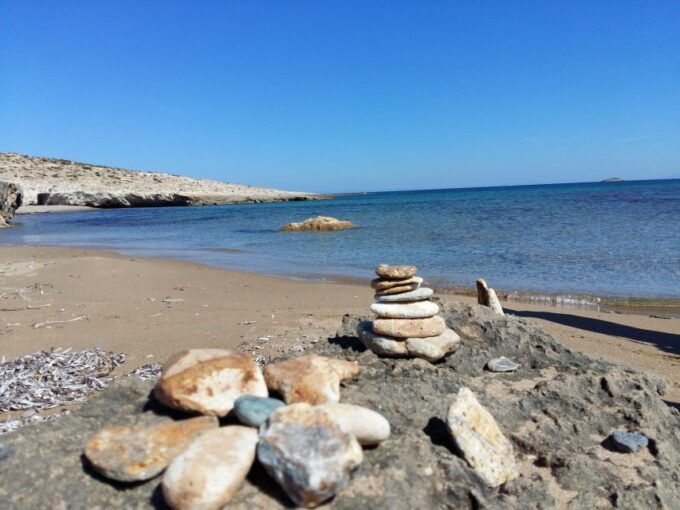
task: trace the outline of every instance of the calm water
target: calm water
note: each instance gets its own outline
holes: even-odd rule
[[[481,275],[496,289],[630,296],[680,297],[680,180],[646,181],[379,193],[345,196],[330,201],[182,208],[112,210],[44,215],[24,215],[16,218],[19,227],[1,231],[0,242],[18,244],[45,244],[111,248],[128,254],[186,259],[224,267],[290,275],[337,275],[370,277],[373,265],[383,262],[418,264],[421,273],[438,284],[470,285]],[[361,228],[335,233],[278,233],[280,225],[321,213],[356,222]]]

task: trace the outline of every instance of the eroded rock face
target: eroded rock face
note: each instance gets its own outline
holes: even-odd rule
[[[411,278],[415,276],[417,272],[417,267],[412,265],[396,265],[380,264],[376,267],[375,271],[378,276],[389,279],[402,279]]]
[[[492,487],[496,487],[518,476],[518,470],[512,445],[499,427],[492,415],[481,406],[469,388],[463,387],[459,391],[448,411],[447,424],[453,439],[469,464],[485,483]]]
[[[172,408],[185,411],[218,416],[224,416],[230,412],[236,399],[243,395],[268,396],[267,387],[259,367],[248,357],[239,355],[227,350],[217,349],[194,349],[176,354],[164,364],[162,375],[154,390],[154,396],[162,403]]]
[[[164,499],[173,510],[220,510],[227,504],[241,487],[254,461],[258,436],[257,431],[252,428],[234,425],[212,430],[202,435],[192,442],[187,449],[174,459],[163,476],[162,488]]]
[[[378,318],[373,321],[373,329],[376,334],[399,338],[418,338],[433,337],[441,335],[447,329],[444,320],[438,316],[419,319],[388,319]]]
[[[376,410],[391,423],[391,438],[364,452],[364,459],[349,485],[324,506],[330,510],[402,510],[476,507],[497,510],[588,510],[613,508],[631,510],[666,510],[678,508],[680,451],[680,412],[665,403],[664,384],[658,377],[599,361],[564,347],[532,321],[508,315],[501,317],[485,307],[457,303],[441,306],[441,315],[463,338],[454,353],[434,365],[418,359],[383,358],[363,348],[356,336],[357,323],[370,315],[345,317],[335,339],[321,340],[312,348],[317,355],[358,362],[362,370],[342,386],[342,402]],[[75,510],[164,508],[157,479],[132,485],[123,490],[83,467],[81,454],[89,436],[106,426],[137,426],[140,419],[155,412],[148,399],[153,383],[129,378],[119,379],[70,415],[0,436],[0,499],[3,509],[18,510],[49,508]],[[459,454],[445,424],[449,404],[462,386],[469,387],[512,444],[520,475],[497,488],[490,488]],[[228,503],[228,510],[283,510],[292,504],[278,484],[256,463],[241,489]],[[639,431],[649,438],[649,446],[631,455],[608,450],[606,440],[615,431]],[[488,360],[505,356],[523,365],[520,370],[503,374],[490,373],[485,367]],[[288,355],[272,362],[285,361]]]
[[[337,219],[332,217],[320,216],[316,216],[300,222],[289,223],[281,227],[280,231],[288,232],[303,231],[336,231],[356,227],[352,222]]]
[[[281,408],[273,413],[261,427],[257,452],[258,458],[270,474],[281,486],[295,504],[308,508],[315,507],[334,496],[348,485],[352,474],[363,460],[363,452],[355,437],[343,431],[322,408],[314,407],[304,403],[298,403]]]
[[[360,371],[357,363],[313,355],[306,355],[288,361],[267,365],[264,370],[265,379],[269,389],[281,392],[287,404],[303,402],[313,404],[322,404],[328,402],[338,402],[340,397],[340,381],[353,377]]]
[[[11,219],[17,210],[21,206],[23,199],[23,195],[21,189],[18,185],[8,182],[0,181],[0,227],[7,225],[7,221]]]
[[[88,440],[84,453],[88,460],[95,469],[108,478],[118,481],[127,482],[147,480],[154,477],[164,470],[173,458],[183,451],[193,439],[207,431],[218,427],[218,420],[214,417],[203,416],[179,421],[165,419],[154,425],[133,427],[127,426],[116,426],[104,428],[95,434]]]
[[[191,205],[191,197],[173,193],[153,193],[145,194],[123,193],[91,193],[75,191],[62,193],[56,192],[39,194],[38,199],[39,205],[74,205],[101,208],[155,207],[180,206],[186,206]]]

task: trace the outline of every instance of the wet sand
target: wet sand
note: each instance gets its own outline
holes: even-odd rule
[[[128,354],[125,371],[155,360],[161,362],[176,351],[193,347],[223,347],[264,356],[285,352],[302,351],[311,344],[334,334],[345,313],[367,314],[373,293],[367,284],[314,282],[225,270],[187,262],[129,257],[103,251],[48,247],[1,246],[0,252],[0,356],[10,358],[52,347],[81,349],[97,346]],[[680,317],[662,318],[643,314],[598,312],[503,301],[506,311],[539,323],[566,346],[597,357],[662,376],[668,383],[666,401],[680,406]],[[443,294],[443,300],[458,299],[472,304],[474,297]]]

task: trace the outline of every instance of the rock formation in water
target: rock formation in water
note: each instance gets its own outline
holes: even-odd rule
[[[324,216],[315,216],[301,222],[296,222],[287,224],[281,227],[280,231],[286,232],[309,231],[337,231],[355,227],[356,225],[349,221],[338,220],[336,218]]]

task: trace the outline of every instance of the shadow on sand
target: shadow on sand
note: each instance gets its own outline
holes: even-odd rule
[[[650,344],[668,353],[680,355],[680,334],[667,333],[634,327],[603,320],[563,313],[549,312],[521,311],[505,309],[507,313],[520,317],[541,319],[571,327],[602,334],[616,336]]]

